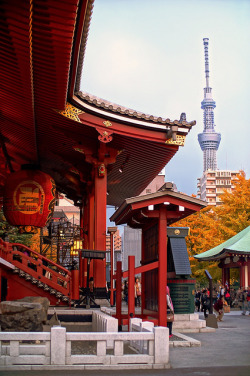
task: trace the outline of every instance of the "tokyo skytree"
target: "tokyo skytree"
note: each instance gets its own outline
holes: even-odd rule
[[[203,152],[203,172],[209,169],[213,170],[217,170],[217,162],[216,153],[219,147],[220,142],[221,138],[221,134],[215,132],[214,117],[214,113],[213,111],[216,106],[215,102],[212,98],[212,89],[209,85],[209,68],[208,47],[209,41],[208,37],[203,39],[205,58],[205,70],[206,86],[204,89],[204,98],[201,104],[201,109],[203,109],[203,120],[204,128],[202,133],[198,134],[198,140],[201,148]]]

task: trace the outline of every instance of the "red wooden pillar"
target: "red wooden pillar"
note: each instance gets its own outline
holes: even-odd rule
[[[88,220],[89,225],[88,242],[89,248],[90,250],[94,250],[95,248],[94,242],[95,224],[95,211],[94,213],[95,208],[95,204],[94,189],[92,188],[89,194],[89,222]],[[90,277],[93,277],[93,262],[91,262],[90,265],[90,269],[89,271]]]
[[[101,251],[106,251],[106,213],[107,191],[107,171],[99,177],[98,168],[98,164],[95,168],[95,173],[94,196],[95,200],[94,215],[95,215],[94,220],[95,225],[94,232],[94,239],[95,249]],[[94,260],[94,275],[95,287],[106,287],[106,260]]]
[[[116,276],[116,317],[118,320],[118,330],[120,330],[122,323],[121,313],[122,311],[122,263],[121,261],[117,261]]]
[[[71,297],[74,300],[78,300],[79,298],[79,270],[72,270],[71,273],[72,277],[71,294],[72,292]]]
[[[142,314],[145,308],[145,273],[142,273],[141,276],[141,314]],[[141,246],[141,260],[144,260],[145,256],[145,249],[144,236],[143,231],[142,229]]]
[[[82,253],[83,252],[79,251],[79,287],[83,287],[83,281],[84,265],[84,261],[82,257]],[[83,240],[83,227],[84,223],[83,218],[83,206],[81,206],[80,209],[80,229],[81,227],[80,234],[80,235]]]
[[[135,316],[135,256],[128,256],[128,324],[130,318]]]
[[[114,304],[114,264],[114,234],[117,230],[117,228],[115,227],[108,227],[108,232],[110,235],[110,305],[113,306]]]
[[[159,210],[158,233],[158,257],[159,261],[158,274],[158,325],[166,327],[167,325],[167,321],[166,314],[167,310],[166,297],[167,273],[167,219],[166,208],[163,204]]]
[[[84,201],[83,214],[83,226],[85,231],[83,233],[84,245],[84,249],[89,249],[89,236],[88,238],[89,230],[89,207],[87,204],[86,200]],[[88,262],[86,258],[83,258],[83,262],[82,281],[82,287],[87,287],[87,264]]]

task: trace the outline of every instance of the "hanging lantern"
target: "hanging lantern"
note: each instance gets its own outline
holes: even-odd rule
[[[79,250],[80,252],[83,248],[83,240],[81,239],[75,239],[72,246],[71,245],[70,255],[73,256],[78,256],[79,254]]]
[[[3,208],[6,219],[12,226],[20,226],[20,232],[33,232],[37,227],[42,228],[51,220],[54,209],[56,189],[54,180],[47,174],[31,167],[30,169],[24,169],[9,175],[6,181],[4,189]]]

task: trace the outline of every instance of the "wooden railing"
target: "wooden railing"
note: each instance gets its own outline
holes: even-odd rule
[[[12,264],[21,271],[28,274],[30,277],[32,283],[32,278],[62,294],[65,296],[70,297],[71,293],[71,272],[35,251],[22,244],[16,243],[8,243],[0,239],[0,257],[1,257]]]

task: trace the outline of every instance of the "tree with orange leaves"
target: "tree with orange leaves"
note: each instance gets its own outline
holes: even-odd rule
[[[208,269],[214,280],[219,280],[221,273],[216,262],[200,262],[193,257],[196,255],[202,253],[222,243],[250,225],[250,179],[246,179],[245,173],[242,170],[233,183],[234,188],[231,193],[225,190],[221,197],[222,204],[216,207],[212,206],[208,206],[202,210],[174,224],[174,226],[186,227],[190,227],[190,235],[186,238],[191,268],[193,276],[202,284],[207,283],[204,270]]]

